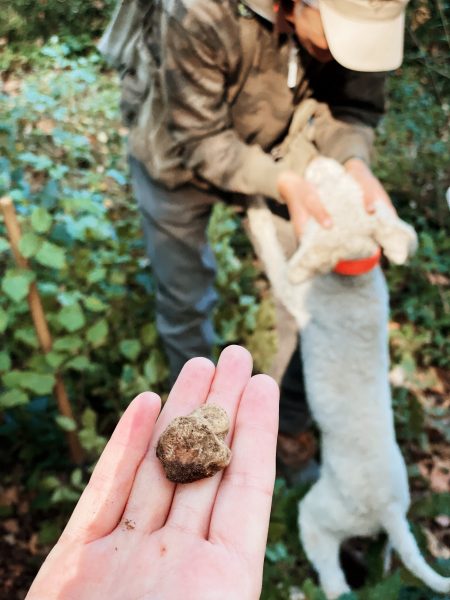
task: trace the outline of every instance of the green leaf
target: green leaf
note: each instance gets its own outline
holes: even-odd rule
[[[91,430],[96,430],[97,420],[97,414],[92,409],[88,408],[83,413],[81,417],[81,421],[84,429]]]
[[[48,521],[43,523],[40,527],[39,532],[39,540],[40,544],[45,545],[53,545],[57,540],[61,533],[61,528],[59,524],[52,521]],[[61,484],[58,479],[58,485],[62,485]]]
[[[88,296],[90,297],[85,297],[83,300],[85,307],[89,310],[93,312],[102,312],[106,310],[108,306],[104,303],[98,298],[94,296]]]
[[[0,352],[0,372],[5,372],[10,370],[11,368],[11,359],[9,353],[5,351],[1,351],[3,352]]]
[[[83,342],[82,338],[78,336],[65,336],[56,340],[53,345],[53,349],[57,351],[75,352],[79,350],[82,346]]]
[[[442,493],[434,493],[426,496],[415,502],[411,508],[411,514],[415,517],[422,517],[433,518],[441,514],[448,514],[450,507],[450,492],[444,492]]]
[[[35,255],[38,251],[42,243],[42,239],[33,232],[29,232],[24,234],[19,243],[19,249],[21,253],[25,258],[29,258]]]
[[[104,344],[107,338],[109,327],[107,321],[104,319],[100,319],[102,320],[97,321],[93,326],[89,328],[86,335],[87,339],[93,347],[99,347]]]
[[[7,239],[1,236],[0,237],[0,253],[2,253],[10,248],[10,245]]]
[[[58,321],[67,331],[72,332],[77,331],[85,325],[85,318],[82,310],[78,302],[75,304],[63,307],[59,312],[57,317]]]
[[[66,265],[66,251],[60,247],[50,242],[44,241],[41,246],[35,257],[38,262],[44,266],[57,269],[63,269]]]
[[[120,351],[124,357],[132,361],[134,361],[138,356],[141,350],[141,343],[136,339],[129,339],[127,340],[122,340],[119,345]]]
[[[5,386],[10,388],[21,387],[20,384],[22,376],[22,372],[18,370],[12,370],[2,376],[2,381]]]
[[[7,271],[2,281],[2,289],[8,297],[15,302],[19,302],[27,296],[29,289],[29,287],[34,277],[33,273],[31,271],[15,269],[12,269]]]
[[[402,587],[402,583],[400,573],[396,572],[385,579],[370,589],[367,594],[367,600],[378,600],[381,598],[384,600],[397,600],[399,596],[400,591]]]
[[[158,335],[155,323],[148,323],[141,328],[140,333],[140,338],[144,346],[149,347],[154,346],[157,340]]]
[[[153,386],[163,381],[167,377],[168,373],[167,366],[164,359],[162,355],[158,350],[154,350],[150,356],[147,360],[144,365],[144,375],[149,385]]]
[[[34,230],[38,233],[46,233],[50,228],[52,224],[52,217],[45,208],[41,207],[37,207],[33,212],[31,218],[31,224]]]
[[[91,364],[87,357],[83,356],[79,356],[67,362],[65,366],[66,368],[75,370],[80,372],[88,369],[92,365]]]
[[[22,342],[26,345],[36,350],[39,346],[39,342],[35,330],[31,327],[27,328],[23,328],[15,330],[14,335],[14,339]]]
[[[83,473],[81,469],[77,467],[72,473],[70,479],[73,486],[78,487],[82,486],[83,482]]]
[[[43,395],[51,393],[55,384],[55,379],[53,375],[49,375],[37,373],[30,371],[22,371],[22,377],[20,383],[20,387],[27,389],[32,392]]]
[[[28,395],[21,390],[13,389],[0,395],[0,410],[10,409],[17,406],[24,405],[28,403]]]
[[[61,415],[57,415],[55,418],[56,423],[58,424],[61,429],[68,432],[72,432],[76,430],[77,426],[74,420],[66,416]]]
[[[102,267],[93,270],[88,273],[87,274],[86,278],[89,283],[98,283],[99,281],[103,281],[106,277],[106,273],[107,273],[106,269]]]
[[[8,325],[9,318],[7,313],[1,306],[0,308],[0,333],[3,333],[6,329]]]
[[[56,369],[63,363],[66,358],[66,355],[52,350],[52,351],[49,352],[45,354],[45,359],[48,365],[54,369]]]

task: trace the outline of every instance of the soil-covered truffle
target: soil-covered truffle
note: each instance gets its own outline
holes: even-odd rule
[[[178,417],[173,420],[159,438],[156,451],[157,457],[161,460],[168,479],[176,483],[187,483],[211,476],[229,465],[231,458],[231,451],[227,446],[224,441],[229,429],[229,421],[227,413],[219,406],[212,404],[207,404],[197,409],[188,416]]]

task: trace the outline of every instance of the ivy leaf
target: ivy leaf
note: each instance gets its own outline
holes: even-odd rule
[[[12,269],[7,271],[2,281],[2,289],[8,297],[15,302],[19,302],[27,296],[29,289],[29,287],[34,277],[33,273],[31,271],[15,269]]]
[[[20,387],[20,384],[22,376],[22,372],[17,370],[13,370],[6,373],[2,376],[2,381],[5,386],[9,388],[13,388]]]
[[[22,405],[28,404],[28,395],[21,390],[13,389],[0,395],[0,409],[3,410],[8,409]]]
[[[20,383],[20,387],[27,389],[32,392],[35,392],[40,395],[50,394],[52,391],[55,384],[55,379],[53,375],[49,375],[37,373],[29,371],[24,371],[21,378]]]
[[[83,299],[84,304],[87,309],[93,312],[102,312],[106,310],[108,306],[104,303],[98,298],[94,296],[88,296]]]
[[[1,306],[0,308],[0,333],[3,333],[6,329],[8,325],[9,318],[7,313]]]
[[[77,426],[74,420],[66,416],[62,415],[57,415],[55,418],[56,423],[61,427],[64,431],[71,432],[75,431],[77,428]]]
[[[141,345],[138,339],[129,339],[127,340],[122,340],[119,345],[120,351],[124,357],[132,361],[135,361],[141,351]]]
[[[109,328],[107,321],[105,319],[101,319],[91,327],[88,330],[86,335],[87,339],[93,347],[99,347],[105,343],[108,334]]]
[[[6,351],[2,351],[1,353],[0,351],[0,372],[7,372],[10,370],[11,366],[11,362],[10,355]]]
[[[152,347],[157,342],[158,335],[155,323],[148,323],[141,328],[140,333],[140,338],[145,347]]]
[[[26,345],[36,350],[39,346],[39,342],[36,333],[34,329],[30,327],[27,328],[23,328],[15,330],[14,335],[14,339],[18,340],[22,342]]]
[[[35,255],[38,251],[40,247],[42,242],[41,238],[32,232],[27,232],[29,233],[24,234],[19,243],[19,249],[21,253],[25,258],[29,258]]]
[[[57,351],[68,352],[75,352],[79,350],[83,345],[83,341],[81,337],[75,336],[65,336],[56,340],[53,345],[53,349]]]
[[[45,359],[48,365],[54,369],[56,369],[63,363],[67,356],[63,354],[52,350],[45,355]]]
[[[167,377],[168,373],[167,366],[164,359],[162,355],[158,350],[154,350],[151,354],[149,358],[144,365],[144,375],[149,385],[153,386],[162,381]]]
[[[31,224],[34,230],[38,233],[46,233],[50,228],[52,224],[52,217],[46,209],[42,207],[37,207],[33,212],[31,218]]]
[[[1,253],[9,249],[10,247],[10,245],[7,239],[3,237],[0,236],[0,253]]]
[[[35,257],[38,262],[44,266],[45,266],[57,269],[63,269],[66,265],[65,254],[66,254],[65,250],[58,246],[45,240],[37,253]]]
[[[74,358],[67,362],[65,366],[67,369],[71,369],[82,372],[83,371],[88,370],[91,365],[91,364],[87,357],[83,356],[79,356]]]
[[[78,302],[72,305],[63,307],[59,312],[57,317],[58,321],[67,331],[72,332],[77,331],[85,325],[85,318],[82,310]]]
[[[103,281],[106,277],[107,272],[105,268],[101,267],[97,268],[95,268],[95,269],[86,274],[86,280],[90,283],[96,283],[100,281]]]
[[[110,177],[114,180],[120,185],[123,186],[125,185],[127,180],[123,173],[120,172],[115,169],[109,169],[106,174],[106,175]]]

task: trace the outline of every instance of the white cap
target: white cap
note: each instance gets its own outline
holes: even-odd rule
[[[345,67],[353,70],[367,72],[377,72],[394,70],[402,64],[403,54],[405,10],[408,0],[319,0],[319,6],[324,30],[330,50],[336,61]]]

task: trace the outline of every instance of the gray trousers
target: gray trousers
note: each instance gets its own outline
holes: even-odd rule
[[[156,325],[163,342],[169,363],[172,384],[185,362],[196,355],[211,358],[215,336],[211,316],[217,297],[214,285],[216,272],[214,256],[207,239],[207,227],[214,202],[224,199],[220,195],[188,185],[170,191],[154,182],[143,165],[131,156],[130,163],[132,183],[142,218],[147,253],[150,259],[156,284]],[[280,384],[281,389],[280,412],[280,431],[293,435],[306,429],[310,424],[310,417],[305,397],[296,326],[281,304],[277,304],[277,331],[282,342],[271,373]]]

